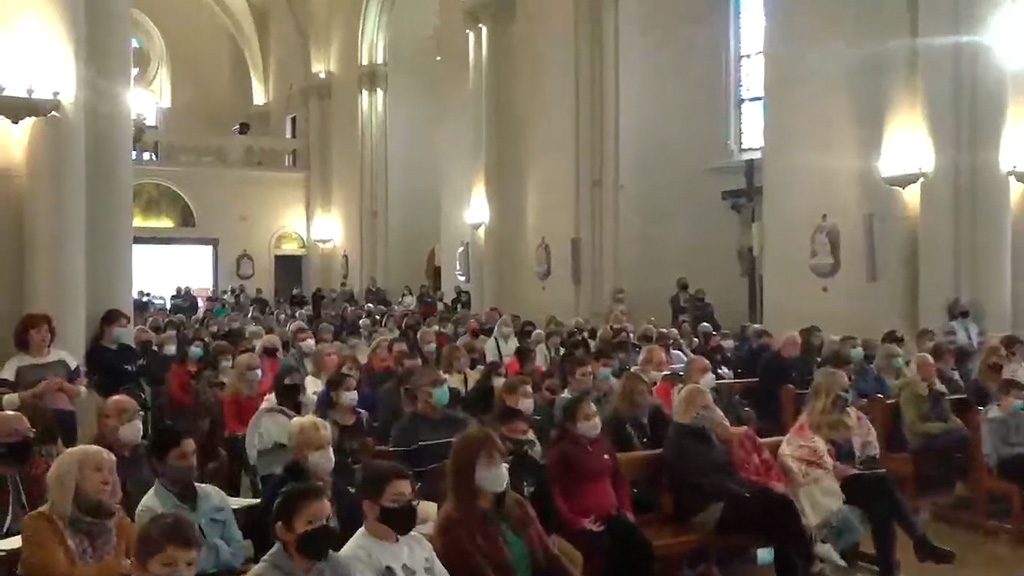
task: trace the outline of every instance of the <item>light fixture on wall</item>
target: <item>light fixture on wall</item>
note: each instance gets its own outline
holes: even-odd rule
[[[60,93],[56,91],[52,93],[52,98],[34,98],[35,90],[31,87],[27,88],[24,97],[5,94],[6,88],[0,85],[0,116],[8,119],[11,123],[16,124],[27,118],[45,117],[57,112],[61,109]]]
[[[474,230],[478,230],[489,222],[490,213],[485,191],[481,186],[473,191],[469,205],[464,214],[464,221]]]
[[[310,226],[310,236],[312,240],[320,249],[324,250],[335,247],[340,236],[337,223],[334,219],[326,215],[322,214],[315,217]]]

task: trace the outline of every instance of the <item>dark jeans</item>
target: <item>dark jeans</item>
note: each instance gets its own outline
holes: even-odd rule
[[[250,485],[251,497],[258,499],[261,495],[258,475],[254,467],[248,460],[244,442],[244,435],[232,435],[225,438],[225,450],[228,457],[228,465],[229,477],[227,481],[230,495],[241,495],[241,474],[244,473]]]
[[[623,517],[613,517],[607,521],[605,529],[599,532],[580,530],[564,534],[565,539],[580,552],[584,560],[583,576],[618,576],[626,574],[638,576],[654,576],[655,560],[651,543],[636,524]]]
[[[77,420],[77,416],[75,410],[59,410],[55,409],[52,412],[60,440],[65,448],[70,448],[76,446],[78,437]]]
[[[737,495],[726,499],[715,531],[721,534],[750,536],[771,544],[775,550],[775,575],[780,576],[799,576],[808,574],[813,561],[812,539],[804,526],[795,503],[791,498],[765,487],[757,487],[745,495]]]
[[[840,484],[847,504],[856,507],[866,515],[871,530],[880,576],[893,576],[897,571],[896,548],[896,526],[900,527],[909,537],[916,541],[923,537],[923,533],[905,500],[887,473],[880,471],[854,473],[841,480]]]

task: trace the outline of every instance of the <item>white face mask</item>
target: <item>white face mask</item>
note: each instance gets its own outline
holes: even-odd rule
[[[313,472],[322,475],[329,475],[333,470],[335,463],[335,457],[333,451],[329,446],[309,454],[307,461],[310,468]]]
[[[497,329],[498,334],[501,338],[506,339],[510,338],[513,334],[513,328],[502,326]]]
[[[518,405],[519,410],[528,416],[532,415],[535,407],[535,402],[533,398],[520,398]]]
[[[593,419],[578,423],[576,427],[579,434],[587,438],[595,438],[600,434],[602,427],[602,422],[598,417]]]
[[[353,407],[357,405],[359,397],[358,390],[352,390],[350,391],[341,391],[336,394],[335,399],[340,405],[348,407]]]
[[[314,340],[308,339],[299,343],[299,348],[303,354],[308,355],[313,354],[316,348],[316,344]]]
[[[493,386],[496,388],[500,388],[505,382],[506,381],[506,377],[500,376],[494,376],[492,379]]]
[[[118,439],[123,443],[129,446],[133,446],[137,445],[141,442],[143,434],[143,424],[141,420],[137,418],[129,422],[120,426],[117,433]]]
[[[431,354],[435,352],[437,347],[436,343],[427,343],[422,346],[423,351],[426,353]]]
[[[170,356],[175,356],[177,353],[177,345],[166,345],[163,349],[163,354]]]
[[[475,481],[478,487],[486,492],[493,494],[504,492],[508,485],[509,481],[509,473],[508,466],[504,463],[496,465],[486,465],[478,464],[476,468],[475,477]]]
[[[709,390],[715,387],[716,383],[716,377],[713,372],[709,372],[704,374],[700,380],[699,383],[702,387]]]
[[[220,361],[219,365],[221,370],[223,371],[227,371],[231,369],[233,365],[233,361],[229,359],[225,360]]]

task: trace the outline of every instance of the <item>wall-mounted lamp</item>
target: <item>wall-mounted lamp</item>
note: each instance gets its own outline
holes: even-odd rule
[[[1007,176],[1016,180],[1019,184],[1024,184],[1024,170],[1019,169],[1016,165],[1014,167],[1007,171]]]
[[[340,233],[337,223],[334,219],[326,215],[321,214],[315,217],[310,226],[310,236],[312,240],[322,251],[336,246]]]
[[[327,75],[328,74],[324,71],[321,71],[317,73],[317,76],[321,79],[326,79]]]
[[[923,171],[910,173],[882,176],[882,180],[889,186],[896,188],[903,189],[910,187],[910,186],[919,182],[926,178],[928,174]]]
[[[61,107],[61,102],[58,98],[60,92],[53,92],[53,98],[33,98],[35,91],[31,88],[26,90],[27,97],[4,95],[5,88],[0,85],[0,117],[5,117],[14,125],[27,118],[44,117],[59,111]]]
[[[464,220],[473,230],[477,230],[489,223],[489,207],[487,202],[486,195],[482,189],[474,190],[469,206],[464,213]]]

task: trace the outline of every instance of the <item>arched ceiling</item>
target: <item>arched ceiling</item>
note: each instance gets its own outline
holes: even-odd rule
[[[261,105],[267,102],[266,76],[264,70],[264,63],[262,51],[254,17],[247,0],[208,0],[225,20],[227,26],[238,42],[246,59],[249,68],[252,84],[253,105]]]

